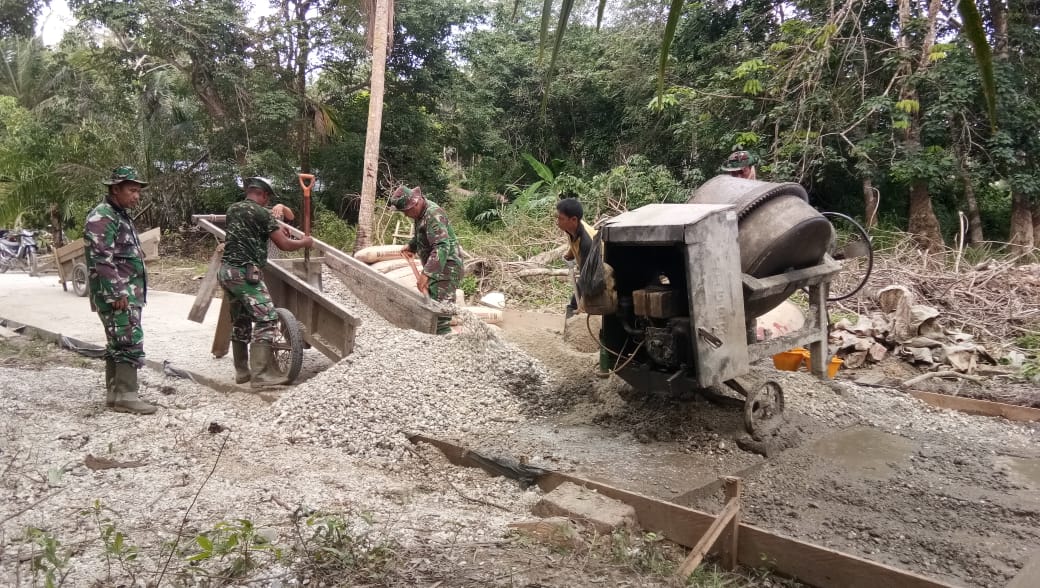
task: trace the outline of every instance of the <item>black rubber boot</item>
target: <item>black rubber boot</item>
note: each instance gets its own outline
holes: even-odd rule
[[[112,409],[117,412],[145,415],[156,413],[156,406],[140,400],[138,394],[138,370],[136,366],[127,363],[117,362],[115,366],[115,371],[113,381],[113,389],[115,400]]]
[[[116,397],[115,396],[114,383],[116,368],[116,364],[113,358],[106,358],[106,369],[105,373],[106,379],[106,407],[111,408],[114,406]]]
[[[242,384],[250,381],[251,377],[249,361],[248,343],[240,341],[232,341],[232,347],[233,359],[236,375],[236,384]]]
[[[256,341],[249,347],[249,359],[251,375],[251,386],[257,387],[286,384],[286,378],[284,374],[280,372],[274,359],[271,341]]]

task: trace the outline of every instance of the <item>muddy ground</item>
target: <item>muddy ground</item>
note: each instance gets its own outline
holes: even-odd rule
[[[511,440],[473,438],[470,442],[491,452],[540,456],[545,464],[706,511],[717,512],[721,507],[722,493],[698,491],[720,475],[740,474],[745,480],[745,521],[787,535],[958,585],[1003,586],[1040,548],[1040,424],[974,416],[934,409],[894,389],[858,386],[852,382],[872,372],[865,370],[843,372],[835,382],[823,383],[805,373],[778,372],[769,365],[756,365],[756,374],[778,380],[785,390],[788,421],[771,445],[753,442],[744,432],[739,410],[698,399],[680,402],[650,396],[627,402],[620,399],[619,390],[631,399],[631,390],[615,379],[605,381],[590,377],[596,358],[562,344],[563,318],[528,316],[519,321],[526,328],[504,332],[554,369],[568,395],[561,400],[557,417],[519,427]],[[996,394],[1010,383],[1002,376],[974,386],[976,395]],[[1014,380],[1017,395],[1040,397],[1034,384]],[[906,373],[908,367],[894,361],[872,369],[885,374]]]

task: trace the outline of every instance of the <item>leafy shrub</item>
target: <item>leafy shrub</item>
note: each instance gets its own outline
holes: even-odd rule
[[[481,193],[475,193],[466,200],[463,204],[463,215],[466,220],[476,227],[485,231],[489,230],[496,224],[501,223],[502,218],[498,199],[493,196]]]
[[[356,228],[330,210],[321,206],[314,209],[315,216],[313,220],[312,235],[318,239],[340,250],[349,251],[353,248],[356,236]]]

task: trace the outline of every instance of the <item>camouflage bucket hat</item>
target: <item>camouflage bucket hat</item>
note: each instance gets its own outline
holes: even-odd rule
[[[749,166],[757,165],[758,159],[755,155],[747,151],[735,151],[729,156],[724,164],[720,167],[720,171],[725,172],[729,172],[738,171]]]
[[[108,186],[115,185],[128,181],[134,182],[140,185],[142,188],[147,186],[148,182],[144,181],[133,167],[127,166],[120,166],[112,170],[111,175],[108,179],[102,181],[103,184]]]
[[[271,180],[263,177],[248,177],[243,182],[243,189],[247,190],[252,187],[260,188],[272,196],[278,196],[274,189]]]
[[[388,205],[393,207],[402,212],[407,210],[417,205],[422,195],[419,187],[410,189],[402,185],[396,189],[388,201]]]

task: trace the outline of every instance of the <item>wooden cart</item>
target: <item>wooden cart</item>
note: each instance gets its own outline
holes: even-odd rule
[[[87,295],[87,281],[88,275],[84,251],[85,245],[83,239],[78,239],[55,250],[55,263],[63,289],[68,292],[67,283],[71,281],[74,293],[78,296],[83,297]],[[155,228],[139,235],[146,261],[158,258],[158,250],[160,239],[160,228]]]

